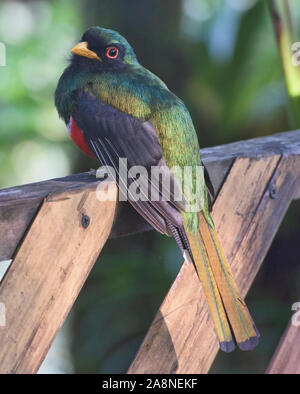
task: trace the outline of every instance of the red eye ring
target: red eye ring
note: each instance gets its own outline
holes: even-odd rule
[[[109,47],[106,52],[106,56],[110,59],[116,59],[118,57],[119,53],[119,49],[116,47]]]

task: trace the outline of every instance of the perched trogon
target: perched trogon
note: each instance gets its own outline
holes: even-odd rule
[[[128,41],[115,31],[99,27],[90,27],[83,35],[80,42],[72,48],[70,63],[59,80],[55,95],[55,104],[59,114],[67,125],[71,137],[83,152],[95,158],[103,165],[114,169],[119,189],[124,181],[119,175],[119,158],[127,158],[128,168],[139,165],[148,170],[156,166],[168,175],[173,188],[168,188],[170,199],[162,198],[164,186],[162,179],[153,186],[160,198],[152,199],[148,192],[141,192],[144,198],[136,199],[128,191],[128,200],[137,211],[159,232],[174,237],[186,260],[194,265],[202,285],[220,344],[220,348],[227,353],[234,350],[236,344],[243,350],[250,350],[257,345],[259,335],[243,299],[240,297],[226,257],[223,251],[210,214],[210,192],[212,188],[207,171],[197,171],[202,165],[200,157],[198,140],[190,115],[183,102],[167,88],[164,82],[141,65]],[[184,174],[185,168],[191,168],[192,187],[184,188],[184,177],[180,176],[180,168]],[[203,185],[197,194],[192,192],[199,178]],[[150,178],[148,187],[155,183]],[[197,209],[190,209],[196,203]]]

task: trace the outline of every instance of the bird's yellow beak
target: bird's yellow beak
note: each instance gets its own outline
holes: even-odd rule
[[[102,62],[102,59],[94,52],[89,49],[88,48],[88,42],[80,42],[71,49],[71,52],[76,55],[82,56],[93,59],[96,59]]]

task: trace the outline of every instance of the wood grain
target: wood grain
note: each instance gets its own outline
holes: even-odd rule
[[[36,373],[53,340],[75,300],[84,282],[109,235],[115,214],[116,202],[98,202],[94,190],[83,190],[51,195],[45,199],[38,213],[0,286],[0,301],[5,304],[6,312],[6,326],[0,328],[0,373]],[[90,220],[82,221],[88,216]]]
[[[295,168],[299,163],[298,156],[290,158],[275,155],[268,158],[263,158],[254,160],[247,158],[236,159],[213,207],[213,217],[225,252],[229,258],[234,276],[242,295],[245,296],[270,245],[282,218],[290,203],[295,185]],[[130,368],[128,373],[207,373],[218,351],[218,343],[199,282],[192,265],[184,263],[179,273],[154,320]],[[270,186],[274,186],[276,190],[276,195],[270,193]],[[255,321],[255,311],[252,312]]]
[[[300,374],[300,329],[299,325],[295,326],[290,322],[282,338],[266,372],[266,373],[271,374]]]

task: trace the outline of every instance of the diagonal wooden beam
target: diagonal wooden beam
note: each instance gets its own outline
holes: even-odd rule
[[[266,373],[271,374],[300,374],[300,319],[298,316],[295,323],[291,321],[282,337],[280,342],[272,359]]]
[[[5,305],[5,325],[0,327],[0,373],[36,373],[52,342],[74,302],[91,269],[110,233],[115,213],[116,202],[100,202],[96,197],[95,190],[82,190],[48,196],[43,203],[22,244],[17,252],[13,262],[0,285],[0,302]]]
[[[275,155],[270,157],[253,160],[246,158],[236,159],[213,207],[213,217],[226,253],[231,263],[232,271],[242,295],[245,296],[259,268],[293,196],[297,183],[300,164],[299,156],[284,157],[280,155]],[[179,273],[156,316],[128,372],[133,373],[207,373],[218,351],[218,343],[199,282],[193,267],[184,263]]]

